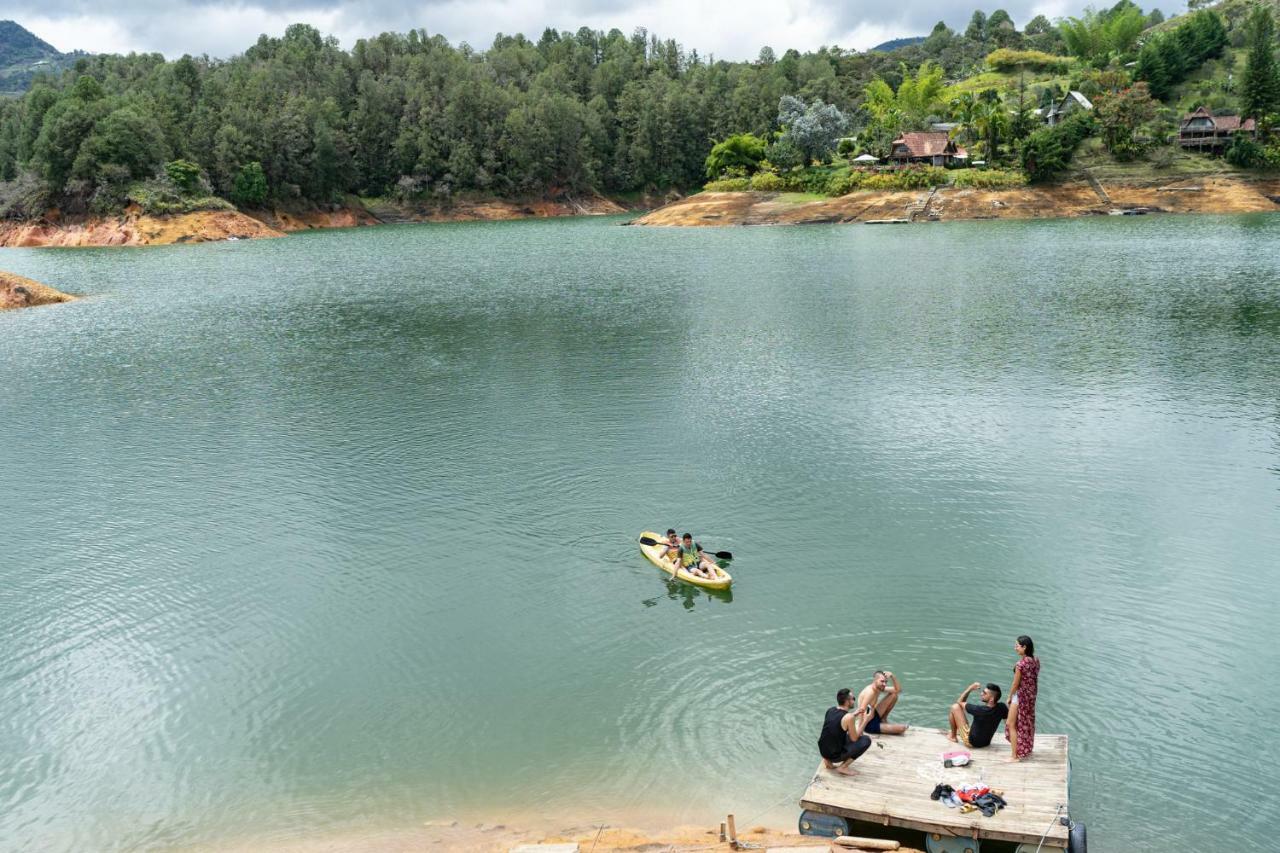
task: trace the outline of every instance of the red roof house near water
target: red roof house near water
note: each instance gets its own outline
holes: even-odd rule
[[[1256,126],[1254,118],[1242,119],[1237,115],[1228,115],[1214,116],[1203,105],[1182,119],[1179,132],[1179,145],[1185,148],[1194,148],[1200,150],[1220,150],[1229,145],[1232,138],[1238,132],[1253,133]]]
[[[958,147],[946,132],[908,132],[893,141],[888,159],[896,165],[905,165],[911,163],[923,163],[938,166],[946,166],[958,159],[962,160],[968,157],[964,149]]]

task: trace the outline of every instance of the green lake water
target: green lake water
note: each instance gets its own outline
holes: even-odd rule
[[[906,228],[640,229],[609,219],[409,226],[304,234],[280,240],[121,250],[3,250],[0,267],[91,297],[75,304],[0,314],[0,850],[143,850],[381,830],[449,816],[555,814],[618,822],[643,813],[670,824],[738,818],[794,827],[797,799],[814,769],[816,731],[837,687],[861,687],[877,667],[901,673],[906,689],[897,718],[941,727],[948,704],[969,681],[1009,683],[1015,635],[1032,634],[1042,660],[1039,729],[1071,735],[1073,816],[1087,823],[1095,851],[1276,849],[1280,590],[1280,215],[943,224]],[[736,554],[732,596],[673,587],[637,553],[635,535],[671,525]]]

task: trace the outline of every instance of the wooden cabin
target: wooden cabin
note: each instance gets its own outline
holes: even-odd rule
[[[887,159],[895,165],[900,166],[917,163],[938,166],[946,166],[967,159],[967,153],[956,145],[946,132],[908,132],[891,142],[891,149]]]
[[[1180,125],[1178,142],[1181,147],[1205,151],[1221,152],[1228,146],[1235,134],[1241,132],[1252,133],[1256,126],[1253,118],[1243,120],[1237,115],[1214,116],[1202,105],[1192,113],[1184,117]]]
[[[1082,110],[1092,110],[1093,106],[1091,102],[1085,95],[1078,91],[1072,90],[1065,95],[1051,106],[1046,116],[1049,125],[1053,126],[1064,120],[1073,113]]]

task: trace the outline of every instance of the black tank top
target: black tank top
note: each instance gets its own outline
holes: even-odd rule
[[[841,726],[842,720],[849,711],[838,706],[833,706],[826,713],[818,744],[821,752],[825,754],[838,755],[843,751],[847,742],[847,734]]]

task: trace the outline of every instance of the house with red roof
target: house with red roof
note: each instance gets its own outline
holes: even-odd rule
[[[958,147],[946,132],[909,132],[903,134],[892,142],[888,160],[895,165],[900,166],[916,163],[939,166],[947,166],[967,159],[967,152],[962,148]]]
[[[1242,119],[1237,115],[1228,115],[1214,116],[1203,105],[1182,119],[1179,131],[1179,145],[1185,148],[1219,152],[1228,146],[1235,134],[1242,132],[1253,133],[1256,126],[1254,118]]]

